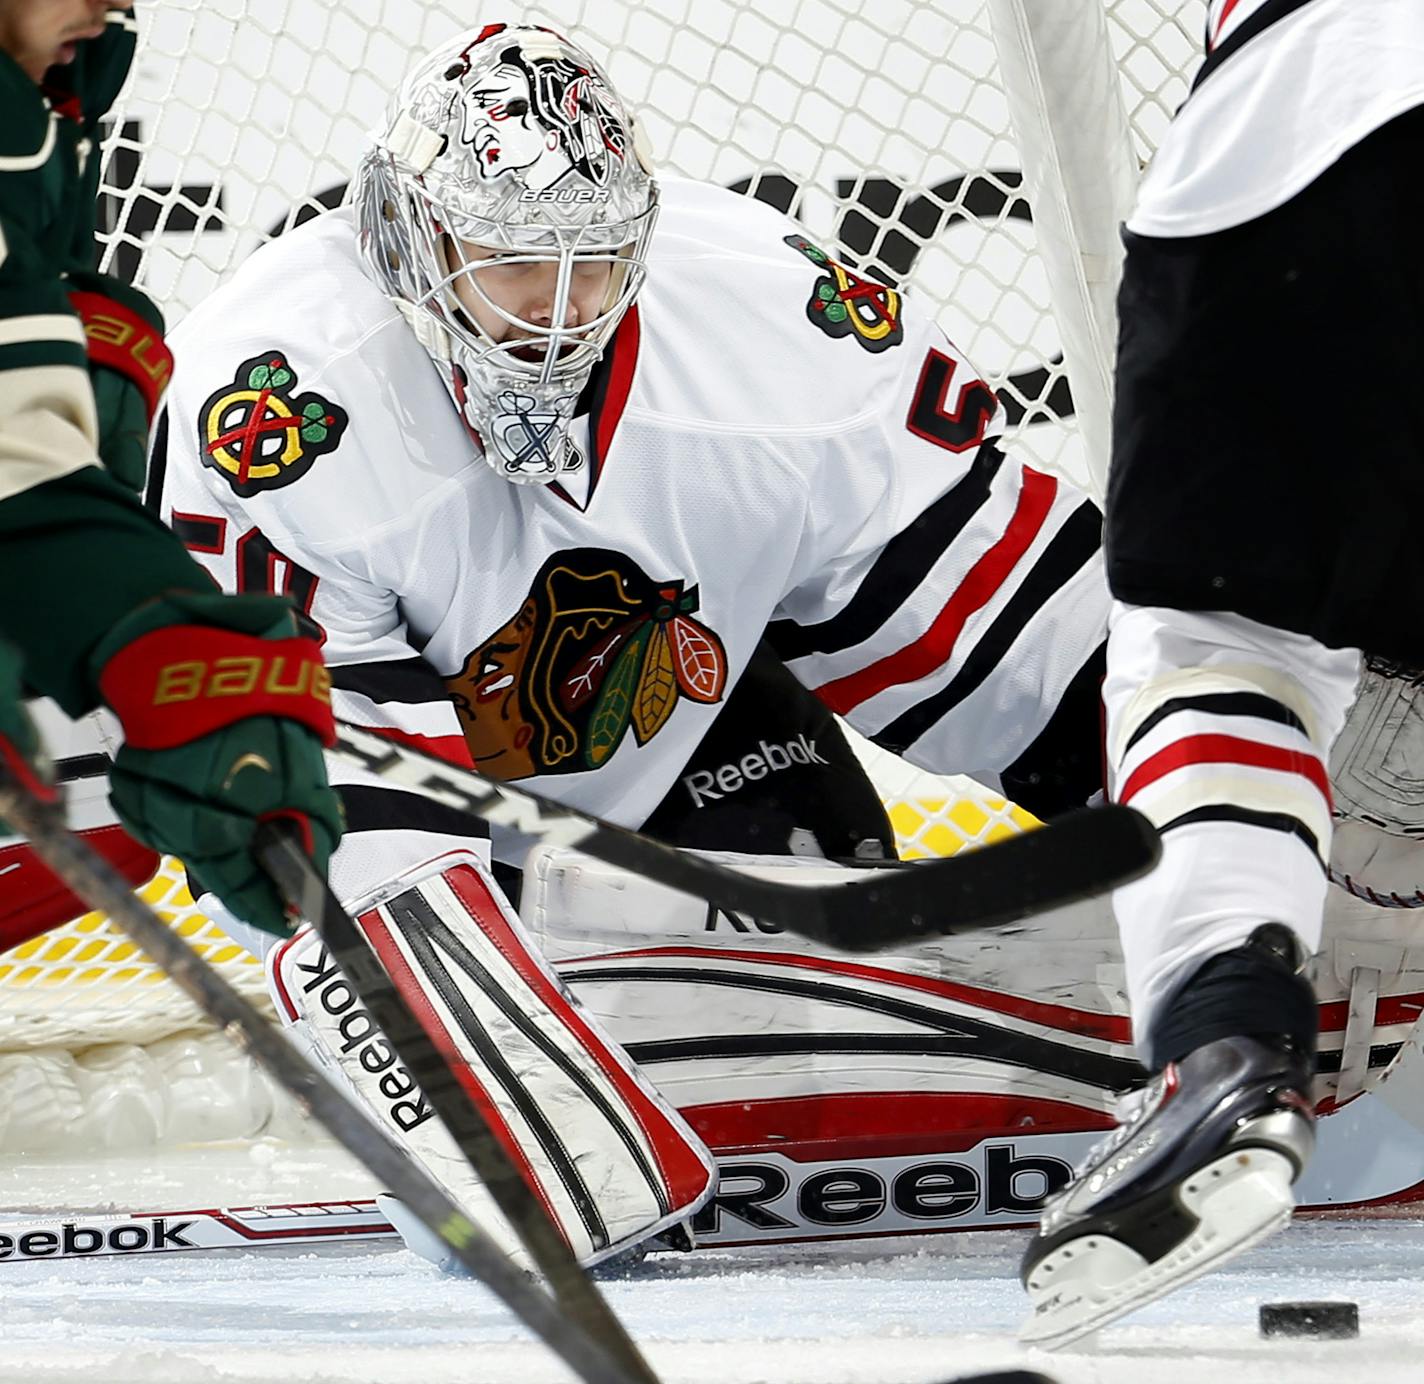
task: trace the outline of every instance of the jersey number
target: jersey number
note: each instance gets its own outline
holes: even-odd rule
[[[997,398],[987,384],[976,378],[960,386],[952,411],[948,406],[949,392],[959,361],[931,348],[923,368],[907,418],[907,427],[912,433],[953,452],[961,453],[979,445],[998,407]]]
[[[241,535],[235,543],[236,586],[239,593],[286,594],[305,615],[311,613],[319,578],[284,555],[254,526]],[[175,512],[171,521],[173,529],[190,551],[214,555],[224,553],[226,546],[227,521],[224,517],[187,514]]]

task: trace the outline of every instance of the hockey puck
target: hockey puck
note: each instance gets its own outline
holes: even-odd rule
[[[1354,1302],[1336,1301],[1290,1302],[1262,1304],[1259,1309],[1259,1327],[1261,1336],[1266,1338],[1307,1337],[1322,1339],[1352,1339],[1359,1335],[1358,1305]]]
[[[945,1381],[945,1384],[1058,1384],[1054,1379],[1037,1371],[1012,1369],[1004,1371],[994,1371],[959,1377],[953,1380]]]

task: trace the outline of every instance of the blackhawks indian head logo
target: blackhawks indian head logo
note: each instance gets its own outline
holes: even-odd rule
[[[803,255],[823,271],[813,287],[812,295],[806,306],[806,315],[813,324],[833,338],[850,337],[866,350],[877,354],[903,341],[904,330],[901,318],[902,297],[897,291],[876,280],[861,278],[832,259],[821,249],[798,234],[783,237],[786,244]]]
[[[721,639],[694,617],[699,601],[696,587],[685,589],[681,580],[652,581],[629,557],[603,549],[575,549],[554,554],[542,565],[518,613],[473,651],[458,674],[445,680],[480,771],[509,781],[539,774],[586,772],[605,763],[630,731],[639,746],[648,743],[668,721],[681,698],[708,705],[722,700],[728,667]]]
[[[314,393],[296,393],[297,375],[279,351],[270,351],[240,364],[233,381],[211,394],[202,407],[198,423],[202,462],[220,473],[240,498],[291,484],[306,473],[318,457],[335,449],[349,421],[344,409]]]

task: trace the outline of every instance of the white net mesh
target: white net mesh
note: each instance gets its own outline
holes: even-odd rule
[[[1053,320],[982,0],[551,0],[509,16],[556,26],[603,58],[617,87],[642,115],[662,169],[746,190],[791,212],[835,255],[874,276],[911,287],[1002,393],[1015,424],[1010,442],[1025,458],[1081,479],[1084,471]],[[470,23],[470,6],[450,0],[144,0],[139,66],[104,150],[102,217],[106,267],[145,286],[175,322],[263,241],[337,199],[392,86],[418,54]],[[131,946],[93,915],[0,960],[0,1048],[147,1041],[191,1026],[198,1016]],[[1184,93],[1203,20],[1205,0],[1109,0],[1109,31],[1139,152],[1147,156]],[[945,853],[1023,826],[1032,819],[966,780],[932,780],[884,754],[870,757],[906,854]],[[260,968],[195,911],[170,861],[145,894],[250,993],[262,993]]]
[[[55,1046],[80,1048],[121,1035],[128,1042],[142,1044],[205,1022],[202,1015],[112,923],[99,913],[89,913],[64,927],[9,951],[0,958],[0,1050]],[[209,962],[219,967],[249,998],[267,1004],[261,965],[194,906],[177,862],[169,859],[139,894]]]
[[[1020,452],[1077,477],[1083,474],[1042,266],[1037,257],[1006,102],[995,78],[995,51],[981,0],[556,0],[522,9],[520,18],[557,27],[603,58],[616,86],[642,115],[661,169],[746,190],[791,212],[844,260],[876,276],[912,287],[1000,391],[1010,411]],[[136,278],[177,320],[262,241],[337,199],[399,76],[427,47],[470,24],[468,6],[427,0],[267,0],[152,0],[139,8],[143,43],[134,81],[105,152],[107,265]],[[1110,33],[1119,54],[1129,112],[1145,156],[1182,95],[1205,0],[1112,0]]]

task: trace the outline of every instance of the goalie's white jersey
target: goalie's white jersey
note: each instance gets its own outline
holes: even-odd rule
[[[1191,93],[1166,134],[1143,181],[1128,229],[1150,236],[1182,237],[1219,231],[1262,216],[1305,188],[1339,157],[1383,124],[1424,102],[1424,5],[1417,0],[1211,0],[1207,16],[1206,55]]]
[[[621,823],[638,825],[670,789],[765,630],[799,678],[867,734],[938,771],[993,773],[1012,763],[1046,727],[1065,690],[1102,643],[1107,608],[1096,508],[1071,486],[1006,459],[993,444],[1003,411],[959,351],[896,292],[832,264],[773,208],[704,184],[668,183],[645,290],[578,406],[583,467],[567,485],[511,485],[486,465],[407,321],[361,272],[350,215],[330,212],[262,250],[173,333],[177,372],[169,397],[163,511],[225,589],[290,591],[324,628],[338,715],[459,757],[468,749],[482,768]],[[346,857],[361,833],[450,828],[437,805],[373,785],[349,794]],[[772,753],[743,770],[754,777],[775,769]]]

